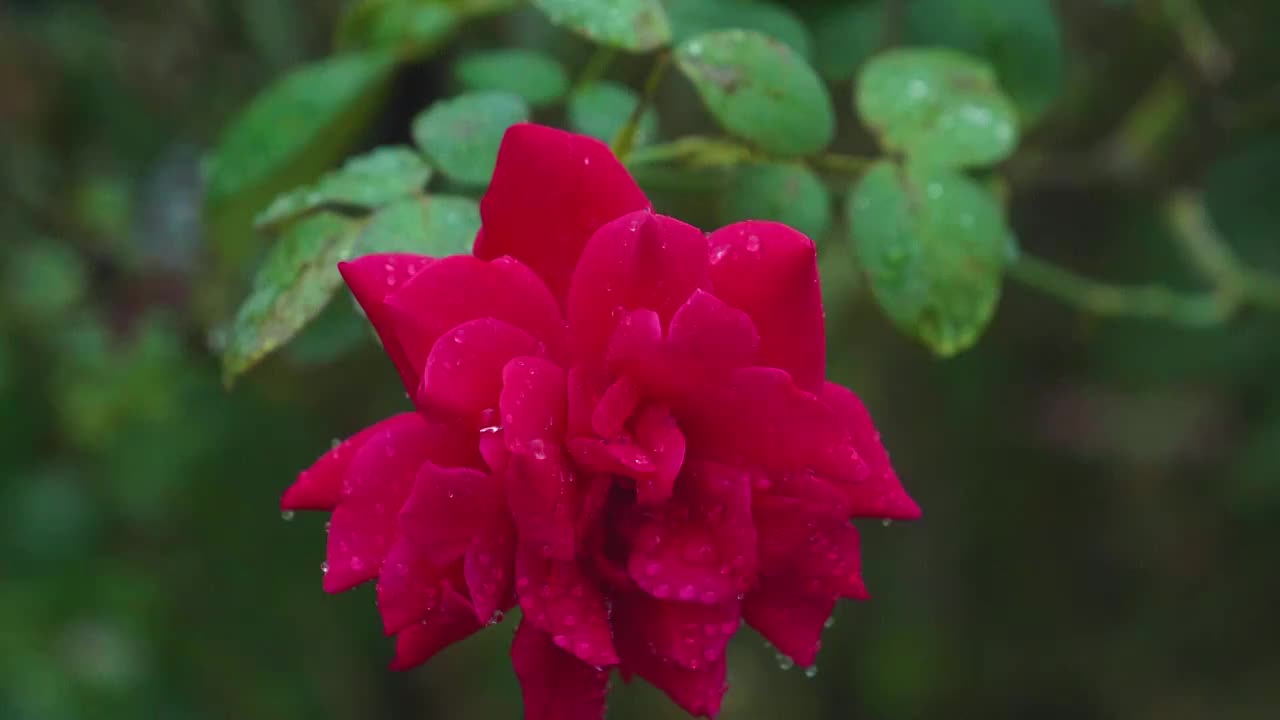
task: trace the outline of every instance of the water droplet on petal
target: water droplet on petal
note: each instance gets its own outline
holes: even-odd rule
[[[528,447],[533,457],[538,460],[543,460],[547,458],[547,453],[544,441],[538,438],[534,438],[528,442]]]

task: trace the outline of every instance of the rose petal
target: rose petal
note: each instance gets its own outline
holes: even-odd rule
[[[399,527],[401,535],[416,544],[428,561],[442,567],[462,556],[473,539],[492,528],[503,510],[501,491],[497,481],[486,473],[472,469],[462,468],[444,469],[427,462],[420,468],[412,490],[399,513]]]
[[[619,596],[616,606],[628,605],[625,609],[616,610],[624,618],[642,625],[636,630],[647,636],[654,652],[661,657],[688,669],[697,670],[723,658],[728,641],[740,626],[740,604],[736,596],[725,602],[712,605],[658,600],[640,593],[627,593]]]
[[[615,637],[620,657],[620,667],[625,677],[631,674],[640,676],[669,696],[675,703],[691,715],[712,718],[718,713],[726,689],[726,664],[724,655],[695,669],[687,668],[657,653],[651,644],[652,638],[646,631],[648,620],[643,613],[643,607],[626,601],[618,603],[614,618]]]
[[[419,622],[409,625],[397,635],[395,655],[389,667],[394,671],[407,670],[424,662],[446,647],[469,636],[483,627],[476,619],[471,605],[455,591],[448,589],[443,593],[440,605]]]
[[[593,432],[592,424],[595,410],[610,384],[609,376],[602,364],[588,360],[574,365],[569,370],[567,379],[568,429],[568,438],[590,436]]]
[[[566,388],[566,372],[550,360],[528,356],[512,358],[502,369],[502,387],[498,406],[502,416],[504,441],[511,450],[529,450],[532,454],[544,453],[549,445],[558,444],[567,427]]]
[[[506,497],[522,542],[540,547],[548,556],[563,559],[572,559],[575,555],[577,514],[579,505],[579,492],[573,468],[563,455],[562,447],[552,445],[543,447],[543,451],[535,453],[528,449],[512,453],[505,478]]]
[[[509,324],[490,318],[481,318],[462,323],[440,336],[432,348],[427,360],[422,383],[417,396],[419,406],[449,413],[479,424],[483,412],[497,406],[503,382],[503,368],[512,358],[541,354],[541,344],[529,334]]]
[[[439,337],[464,322],[481,318],[492,318],[522,330],[545,344],[555,357],[564,345],[564,326],[557,304],[539,278],[528,268],[507,257],[485,262],[469,256],[451,256],[435,261],[386,301],[392,327],[409,363],[420,372]]]
[[[324,586],[326,592],[340,592],[376,576],[387,550],[398,537],[396,518],[413,485],[419,468],[428,461],[447,466],[468,465],[477,462],[473,435],[446,423],[428,420],[416,413],[403,413],[380,423],[353,458],[344,478],[340,501],[330,520]]]
[[[479,535],[467,549],[464,560],[464,577],[477,618],[483,623],[491,623],[498,617],[498,613],[510,609],[515,603],[513,585],[516,538],[515,529],[509,516],[505,511],[489,530]]]
[[[629,175],[605,145],[592,138],[530,123],[509,127],[500,146],[492,179],[480,205],[482,229],[475,243],[475,256],[486,260],[509,254],[527,265],[542,278],[555,297],[565,299],[572,273],[585,243],[600,226],[627,213],[649,208],[649,203]]]
[[[747,623],[777,648],[779,652],[792,658],[797,665],[812,666],[820,645],[820,635],[834,607],[835,598],[831,596],[806,594],[798,591],[785,580],[770,578],[762,578],[760,587],[746,595],[741,610]]]
[[[382,424],[392,420],[385,420],[368,427],[335,446],[298,475],[297,480],[282,495],[281,510],[332,510],[339,500],[343,478],[355,454],[371,435],[379,430]]]
[[[859,540],[856,530],[844,517],[834,517],[826,510],[792,498],[778,497],[756,498],[752,511],[759,539],[760,570],[762,574],[788,578],[796,591],[834,596],[860,597],[864,592],[860,574]]]
[[[788,371],[800,388],[815,393],[820,392],[825,376],[825,337],[815,249],[811,240],[785,225],[763,221],[746,221],[724,227],[709,236],[712,283],[715,296],[750,315],[761,338],[758,363]]]
[[[633,537],[628,569],[637,586],[656,598],[713,604],[729,601],[748,588],[756,570],[757,535],[751,519],[749,478],[745,473],[729,466],[694,461],[688,465],[676,485],[676,493],[670,504],[650,513],[648,519],[639,523]]]
[[[435,260],[428,257],[409,254],[377,254],[360,257],[350,261],[338,263],[338,269],[351,292],[365,313],[401,377],[407,392],[414,393],[420,381],[421,365],[411,362],[394,331],[391,314],[386,304],[387,299],[402,288],[416,275]]]
[[[691,404],[680,415],[681,426],[693,447],[722,459],[758,464],[769,470],[782,472],[813,467],[820,475],[842,481],[860,481],[865,477],[866,469],[853,447],[847,430],[830,408],[813,395],[797,388],[785,372],[774,368],[752,367],[733,371],[722,385],[705,389],[703,395],[691,399]]]
[[[593,582],[580,571],[575,561],[558,560],[544,556],[540,549],[522,544],[517,550],[515,587],[524,618],[538,629],[551,635],[555,645],[585,662],[597,666],[617,664],[617,658],[613,645],[605,599]]]
[[[608,690],[609,670],[592,667],[557,647],[548,634],[537,629],[526,619],[521,622],[515,633],[511,650],[511,662],[522,689],[525,720],[602,720],[605,710],[605,700]]]
[[[642,308],[655,311],[664,327],[695,289],[708,287],[709,281],[706,237],[697,229],[671,218],[640,211],[622,216],[604,225],[595,233],[582,251],[569,288],[567,310],[574,346],[579,356],[595,356],[603,352],[619,320],[629,311]]]
[[[869,469],[865,482],[844,485],[854,516],[888,518],[898,520],[915,520],[921,516],[920,508],[906,493],[893,470],[887,453],[864,405],[854,393],[838,384],[826,383],[823,387],[821,398],[845,424],[851,434],[853,445]]]
[[[384,633],[391,636],[421,620],[440,603],[442,590],[441,583],[446,574],[427,560],[416,544],[400,537],[389,549],[380,569],[376,591],[378,609],[383,621]]]
[[[756,356],[760,345],[760,337],[750,317],[744,312],[725,303],[710,293],[697,289],[675,314],[670,323],[667,345],[679,363],[693,371],[714,372],[748,366]]]
[[[596,405],[591,417],[591,427],[596,434],[605,438],[615,438],[622,433],[625,423],[635,412],[641,398],[639,388],[628,376],[623,376],[608,387]]]

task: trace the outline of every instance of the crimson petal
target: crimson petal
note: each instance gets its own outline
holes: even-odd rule
[[[573,275],[568,297],[567,312],[576,352],[581,356],[596,356],[603,352],[616,324],[628,311],[643,308],[655,311],[664,327],[695,290],[709,286],[709,279],[706,237],[698,229],[671,218],[640,211],[619,217],[598,229],[583,250]]]
[[[515,633],[511,649],[512,664],[522,690],[525,720],[602,720],[605,710],[605,700],[608,690],[609,670],[590,666],[556,646],[549,634],[535,628],[527,619],[521,622]]]
[[[426,362],[422,383],[417,396],[420,407],[442,410],[473,422],[477,421],[483,412],[497,406],[503,382],[503,368],[512,358],[540,354],[541,344],[526,332],[504,322],[490,318],[479,318],[459,324],[439,337],[432,348]]]
[[[625,601],[618,602],[614,617],[615,637],[620,657],[620,668],[625,678],[631,674],[640,676],[668,695],[674,702],[691,715],[712,718],[718,713],[726,689],[726,659],[723,655],[694,669],[685,667],[658,653],[647,630],[651,620],[644,615],[644,605]]]
[[[671,321],[668,334],[668,347],[678,361],[692,369],[696,368],[705,373],[737,368],[750,365],[760,348],[760,337],[750,317],[742,311],[729,305],[710,293],[697,289],[675,314]]]
[[[559,441],[566,429],[566,373],[561,367],[546,359],[525,356],[512,358],[501,370],[502,388],[498,402],[503,424],[504,441],[511,450],[517,451],[528,449],[535,452]]]
[[[415,392],[420,380],[422,366],[409,358],[395,331],[391,313],[386,301],[435,260],[428,257],[409,254],[374,254],[337,264],[339,271],[351,292],[365,313],[401,377],[407,392]]]
[[[619,597],[618,603],[630,606],[621,610],[622,616],[643,624],[642,632],[647,636],[656,654],[687,669],[696,670],[722,659],[728,642],[739,627],[741,614],[739,600],[735,597],[728,601],[712,605],[657,600],[641,593],[628,593]]]
[[[537,548],[521,544],[516,555],[516,591],[525,619],[538,629],[551,635],[555,645],[594,667],[617,664],[617,656],[613,645],[605,599],[594,583],[579,570],[575,561],[548,558]]]
[[[862,598],[865,593],[860,575],[859,541],[856,530],[844,517],[834,517],[827,511],[792,498],[757,498],[753,506],[753,515],[759,535],[764,541],[760,543],[760,573],[789,578],[795,590],[813,594]]]
[[[513,584],[516,535],[510,517],[503,513],[489,530],[479,535],[467,549],[464,559],[464,577],[477,618],[483,623],[493,622],[498,612],[507,610],[514,605]]]
[[[898,520],[915,520],[921,516],[920,508],[906,493],[893,470],[887,453],[863,403],[853,392],[837,384],[827,383],[822,388],[821,398],[847,426],[851,434],[854,447],[868,467],[868,476],[865,481],[845,486],[854,516],[888,518]]]
[[[395,654],[389,668],[394,671],[406,670],[425,662],[441,650],[469,636],[483,627],[476,619],[471,605],[459,593],[446,588],[439,606],[418,623],[411,624],[397,635]]]
[[[282,495],[281,510],[333,510],[339,501],[343,479],[355,454],[371,436],[389,419],[368,427],[335,446],[298,475],[297,480]]]
[[[539,125],[521,124],[508,128],[500,146],[493,176],[480,205],[482,229],[475,242],[475,256],[486,260],[509,254],[537,272],[557,299],[566,298],[571,275],[586,242],[600,226],[631,211],[649,209],[649,202],[605,144],[591,138]]]
[[[567,560],[574,558],[579,505],[577,480],[571,464],[567,461],[559,445],[545,445],[512,453],[504,479],[507,500],[522,542],[539,546],[548,556]]]
[[[777,648],[779,652],[792,658],[799,666],[811,666],[820,646],[820,635],[834,607],[834,596],[801,593],[785,579],[762,578],[760,587],[746,595],[742,608],[744,620]]]
[[[389,549],[380,569],[376,591],[378,609],[383,621],[384,634],[394,635],[410,625],[419,621],[439,605],[442,589],[439,584],[445,575],[427,559],[415,544],[401,537]]]
[[[801,389],[816,393],[821,390],[825,373],[825,336],[815,248],[810,238],[780,223],[761,221],[745,221],[724,227],[709,236],[712,281],[715,295],[750,315],[761,337],[759,364],[787,370]]]
[[[493,526],[503,509],[501,491],[497,481],[485,472],[467,468],[441,468],[430,463],[422,464],[412,489],[399,513],[399,527],[402,535],[417,545],[429,562],[443,566],[461,557],[473,539]]]
[[[414,483],[419,467],[428,462],[449,466],[467,465],[477,460],[471,436],[450,425],[425,419],[418,413],[403,413],[380,423],[353,458],[344,478],[340,501],[331,518],[327,547],[327,567],[323,585],[326,592],[340,592],[372,578],[377,574],[386,553],[398,536],[396,518]]]

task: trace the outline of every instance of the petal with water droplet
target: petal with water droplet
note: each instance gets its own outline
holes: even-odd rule
[[[397,635],[395,654],[389,668],[394,671],[406,670],[425,662],[442,649],[469,636],[483,627],[476,619],[471,605],[457,592],[447,589],[439,606],[421,621],[408,626]]]
[[[368,427],[335,446],[298,475],[297,480],[282,494],[281,510],[332,510],[339,500],[343,478],[355,454],[373,433],[377,432],[381,424],[390,421],[385,421]]]
[[[386,301],[407,284],[417,274],[434,262],[433,258],[408,254],[370,254],[337,265],[345,282],[372,325],[401,378],[407,392],[414,393],[420,381],[421,365],[411,360],[396,334],[391,313]]]
[[[486,473],[468,468],[444,469],[427,462],[419,470],[412,490],[399,513],[399,529],[402,536],[414,543],[430,562],[442,567],[462,556],[473,539],[493,527],[504,511],[499,482]]]
[[[432,348],[426,362],[422,383],[417,394],[419,407],[446,412],[474,425],[478,424],[482,411],[499,406],[499,398],[503,383],[503,368],[514,357],[540,355],[539,342],[529,334],[511,325],[492,318],[480,318],[460,324],[439,337]]]
[[[844,485],[854,517],[872,517],[902,520],[916,520],[922,515],[919,506],[910,498],[902,487],[890,463],[889,457],[865,406],[853,392],[835,383],[825,383],[820,399],[836,414],[849,430],[854,446],[868,468],[867,478],[862,482]]]
[[[556,645],[552,636],[536,628],[528,619],[523,619],[515,633],[511,649],[512,665],[521,686],[526,720],[599,720],[603,717],[610,670],[591,666]]]
[[[625,679],[634,674],[643,678],[668,695],[674,702],[691,715],[713,717],[718,713],[726,689],[726,663],[724,655],[701,664],[696,668],[686,667],[657,652],[651,636],[646,630],[651,620],[644,615],[643,606],[638,607],[633,603],[619,602],[614,617],[615,636],[620,658],[620,668]]]
[[[797,665],[810,666],[814,662],[824,624],[834,608],[835,598],[830,596],[817,596],[801,593],[788,581],[762,577],[760,587],[746,595],[742,608],[743,616],[747,623],[785,655],[790,656]]]
[[[511,359],[502,370],[502,388],[498,405],[503,425],[504,440],[510,450],[517,451],[527,450],[532,454],[548,454],[550,446],[560,444],[566,430],[566,373],[560,366],[543,358],[523,356]]]
[[[539,548],[522,544],[516,552],[516,591],[524,619],[540,630],[550,635],[555,646],[594,666],[612,665],[617,663],[604,597],[589,577],[583,574],[574,560],[566,561],[546,557]]]
[[[478,534],[474,541],[468,546],[464,559],[464,577],[477,618],[482,622],[490,622],[496,613],[508,610],[515,604],[513,591],[514,559],[516,540],[515,529],[509,516],[504,511],[487,530]]]

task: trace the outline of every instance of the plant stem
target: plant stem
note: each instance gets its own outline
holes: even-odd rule
[[[1098,315],[1112,317],[1132,317],[1161,320],[1192,327],[1208,327],[1221,324],[1236,310],[1236,303],[1215,293],[1181,293],[1159,285],[1115,285],[1089,279],[1045,260],[1023,253],[1008,269],[1009,277],[1029,287],[1040,291],[1065,303]]]
[[[581,89],[600,80],[609,67],[616,56],[616,50],[608,46],[600,46],[594,52],[580,73],[575,83],[575,89]]]
[[[641,97],[632,112],[627,122],[614,138],[611,144],[613,152],[621,161],[625,162],[633,143],[635,134],[641,118],[653,99],[670,63],[670,54],[662,51],[657,57],[645,82]]]

